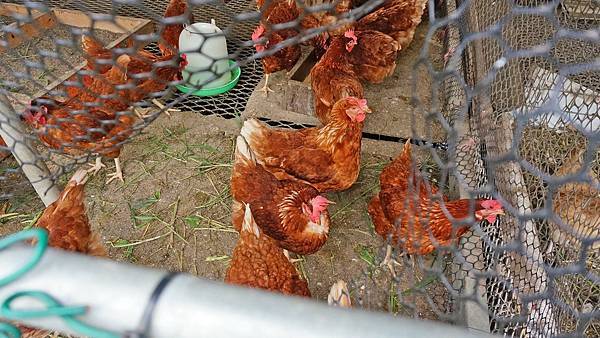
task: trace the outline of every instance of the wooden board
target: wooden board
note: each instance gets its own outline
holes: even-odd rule
[[[154,29],[152,22],[146,19],[142,19],[119,16],[114,16],[110,20],[96,21],[92,21],[90,15],[83,12],[72,10],[54,8],[46,12],[31,10],[24,6],[15,4],[0,3],[0,15],[7,16],[13,16],[14,14],[31,16],[33,21],[19,25],[18,21],[11,24],[5,29],[8,31],[0,48],[0,53],[4,51],[8,48],[12,49],[17,47],[24,42],[41,35],[46,30],[51,29],[58,24],[62,24],[75,27],[109,31],[115,33],[120,33],[125,35],[122,41],[129,36],[136,34],[146,34],[151,33]]]
[[[9,25],[7,29],[7,33],[0,45],[0,54],[8,49],[12,49],[33,38],[40,36],[47,30],[51,29],[59,24],[80,28],[87,28],[97,30],[103,30],[121,34],[119,38],[109,43],[106,47],[110,49],[117,46],[134,35],[145,35],[154,32],[154,25],[151,20],[119,16],[115,16],[111,18],[113,20],[92,21],[91,16],[83,12],[72,10],[54,8],[47,12],[33,11],[21,5],[5,3],[0,3],[0,15],[6,16],[23,15],[31,16],[33,21],[19,25],[19,22],[15,22]],[[74,68],[35,94],[34,97],[42,96],[57,87],[66,80],[79,71],[87,64],[84,60]],[[144,43],[145,39],[139,39],[143,41],[136,42],[137,48],[143,48],[148,42]]]

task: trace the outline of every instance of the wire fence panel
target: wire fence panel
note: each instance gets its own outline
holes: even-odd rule
[[[472,1],[452,3],[447,26],[457,41],[448,48],[451,58],[459,63],[455,73],[445,79],[443,83],[449,95],[445,117],[452,122],[469,116],[468,132],[477,136],[485,145],[486,172],[464,169],[460,161],[472,168],[472,158],[458,154],[457,169],[466,182],[485,190],[490,182],[511,207],[511,217],[503,217],[497,226],[483,228],[484,254],[475,253],[484,265],[486,295],[492,331],[509,336],[598,336],[598,264],[597,247],[599,218],[598,207],[598,80],[600,75],[598,65],[599,47],[597,19],[598,7],[584,2],[549,2]],[[454,58],[458,53],[463,59]]]
[[[0,4],[0,221],[14,229],[35,225],[41,213],[40,204],[26,200],[32,184],[46,206],[54,202],[73,170],[86,165],[96,174],[113,159],[115,172],[96,184],[89,205],[113,257],[136,262],[134,249],[164,239],[164,247],[140,253],[138,264],[164,266],[221,281],[234,248],[237,232],[230,226],[232,146],[248,107],[264,100],[259,109],[275,110],[257,117],[272,127],[298,129],[319,125],[312,70],[335,36],[350,39],[363,25],[383,31],[391,43],[366,47],[381,51],[396,43],[398,56],[383,81],[362,81],[365,97],[380,110],[367,118],[362,144],[375,152],[364,151],[357,183],[346,192],[336,193],[329,244],[313,256],[297,256],[295,263],[316,297],[326,295],[334,275],[347,280],[357,307],[387,311],[396,315],[441,321],[511,337],[600,336],[600,159],[600,4],[593,0],[534,1],[480,0],[415,1],[407,0],[335,1],[267,1],[261,5],[249,0],[209,1],[130,1],[55,0],[43,2],[12,1]],[[385,188],[385,172],[409,139],[413,153],[391,177],[401,184]],[[198,271],[197,235],[207,230],[203,244],[216,240],[226,244],[208,251]],[[124,214],[133,227],[107,232],[112,216]],[[498,199],[504,212],[488,219],[483,202]],[[140,169],[131,179],[122,169],[121,151]],[[404,17],[403,28],[390,28],[385,15]],[[363,60],[367,69],[382,67],[377,54]],[[163,202],[172,189],[193,191],[167,202]],[[295,8],[276,15],[272,6],[285,3]],[[380,199],[383,218],[374,216],[375,196]],[[478,200],[455,212],[457,200]],[[174,127],[162,120],[166,115],[181,123]],[[277,80],[277,70],[289,71],[285,80]],[[189,24],[203,22],[203,31],[194,31]],[[183,135],[200,123],[210,127]],[[381,231],[382,218],[391,226],[384,235]],[[261,82],[268,98],[257,98]],[[269,93],[268,81],[278,82],[277,89]],[[398,89],[409,82],[410,94]],[[401,208],[393,218],[391,205]],[[168,185],[175,178],[187,183]],[[108,195],[123,195],[115,202]],[[181,165],[169,169],[167,162]],[[133,241],[130,232],[141,236]]]

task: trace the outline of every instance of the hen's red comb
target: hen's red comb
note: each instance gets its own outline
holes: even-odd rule
[[[346,38],[350,38],[356,41],[357,39],[356,35],[355,34],[353,29],[350,29],[344,33],[344,35]]]
[[[349,29],[351,30],[346,31],[344,35],[346,38],[350,38],[351,40],[346,45],[346,50],[350,53],[353,49],[356,44],[357,46],[357,38],[355,34],[353,29]]]
[[[251,37],[252,37],[252,40],[255,41],[259,40],[262,35],[265,31],[265,28],[261,25],[259,25],[254,31]]]
[[[500,202],[496,200],[486,200],[481,203],[481,205],[486,209],[491,209],[493,210],[502,208],[502,206]]]

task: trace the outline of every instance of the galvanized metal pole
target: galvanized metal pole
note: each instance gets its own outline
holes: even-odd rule
[[[24,127],[18,117],[17,118],[13,108],[8,99],[4,94],[0,93],[0,135],[4,140],[6,144],[21,167],[22,170],[45,205],[48,206],[58,198],[60,191],[49,178],[50,173],[47,167],[29,141],[24,135]]]
[[[365,311],[331,308],[325,304],[298,297],[289,297],[254,289],[241,288],[201,279],[188,275],[176,276],[166,288],[157,303],[150,328],[149,337],[166,338],[196,338],[200,337],[223,338],[339,338],[359,338],[444,337],[449,338],[492,337],[488,335],[465,331],[461,328],[428,321],[420,321]],[[38,266],[16,282],[0,289],[0,302],[17,291],[36,290],[47,292],[65,305],[88,306],[89,312],[80,319],[91,325],[116,332],[129,331],[137,327],[150,295],[166,272],[158,270],[53,249],[49,249]],[[18,245],[0,252],[0,276],[4,276],[24,265],[33,252],[33,247]],[[54,318],[26,321],[28,325],[74,334],[61,320]],[[30,308],[40,304],[22,299],[19,307]]]

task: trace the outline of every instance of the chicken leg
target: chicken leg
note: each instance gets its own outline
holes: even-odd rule
[[[91,173],[93,174],[91,175],[96,175],[101,169],[106,167],[106,165],[102,163],[102,159],[99,155],[95,160],[95,164],[90,164],[91,168],[86,172]]]
[[[147,114],[140,111],[140,108],[136,107],[133,107],[132,109],[135,114],[139,119],[144,120],[150,117],[153,114]]]
[[[121,167],[119,158],[115,158],[114,160],[116,168],[115,171],[116,169],[115,173],[109,174],[107,177],[109,178],[106,183],[107,184],[108,184],[113,181],[113,180],[118,179],[123,183],[124,183],[123,175]]]
[[[270,74],[266,74],[265,77],[265,82],[264,86],[260,89],[258,90],[264,92],[264,96],[268,96],[269,91],[270,92],[274,92],[273,90],[268,87],[268,82]]]
[[[166,109],[165,110],[166,106],[156,99],[152,99],[152,101],[151,102],[161,110],[164,111],[165,114],[170,117],[172,112],[173,113],[175,112],[179,112],[182,110],[171,108]]]
[[[289,254],[289,251],[285,249],[283,249],[283,252],[285,256],[290,262],[294,264],[294,263],[299,262],[303,260],[302,258],[298,259],[292,259]]]
[[[386,250],[386,255],[383,261],[381,262],[380,267],[387,266],[395,280],[397,277],[394,267],[394,265],[401,265],[396,260],[392,258],[392,246],[388,243]]]

